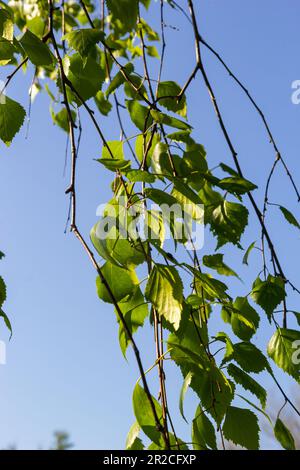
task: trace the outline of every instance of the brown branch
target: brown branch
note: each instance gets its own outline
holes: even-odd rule
[[[288,176],[295,191],[297,198],[298,202],[300,202],[300,193],[288,167],[279,150],[278,146],[272,133],[270,127],[264,114],[261,107],[257,103],[246,87],[232,71],[222,58],[219,53],[206,42],[203,37],[199,35],[199,40],[206,48],[212,52],[215,57],[216,57],[232,78],[239,86],[246,95],[260,116],[265,128],[271,143],[274,149],[276,161],[280,160]]]
[[[187,0],[194,31],[196,59],[204,81],[211,99],[218,121],[226,142],[232,155],[238,174],[243,178],[243,174],[237,155],[238,155],[234,147],[226,127],[213,89],[209,80],[205,69],[203,65],[200,47],[200,36],[192,0]],[[261,226],[262,231],[267,241],[271,253],[277,268],[279,274],[285,282],[286,279],[272,241],[269,234],[263,219],[263,216],[254,199],[250,191],[247,194]],[[283,324],[286,325],[286,316],[284,313],[283,320]]]
[[[127,324],[123,314],[113,293],[111,288],[104,275],[93,254],[79,230],[76,223],[76,150],[74,130],[75,125],[73,120],[66,89],[66,85],[71,86],[65,74],[62,61],[57,43],[55,37],[53,27],[53,13],[54,9],[52,0],[49,0],[49,28],[54,49],[57,57],[62,85],[64,100],[64,104],[67,112],[69,124],[72,153],[71,172],[71,182],[69,190],[71,197],[72,210],[71,211],[71,230],[78,239],[94,267],[107,291],[112,302],[115,307],[117,314],[132,345],[140,373],[143,386],[149,402],[158,431],[161,432],[164,438],[163,427],[157,414],[154,402],[148,386],[144,369],[142,363],[139,350],[136,344],[132,334]],[[86,108],[90,115],[92,114],[90,109],[86,106]],[[75,92],[74,88],[71,90]],[[99,127],[100,132],[102,133]]]

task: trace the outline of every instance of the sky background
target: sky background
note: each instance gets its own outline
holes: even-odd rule
[[[25,140],[26,129],[25,125],[10,147],[0,146],[0,249],[7,255],[0,265],[0,271],[8,286],[8,297],[5,308],[10,317],[14,332],[12,340],[7,344],[7,365],[0,367],[0,449],[14,443],[19,449],[46,448],[51,444],[53,430],[69,431],[76,448],[85,449],[123,448],[127,432],[134,420],[131,404],[131,395],[138,373],[132,353],[128,353],[128,364],[124,360],[118,346],[118,330],[112,307],[96,298],[95,273],[74,237],[64,232],[69,202],[64,194],[69,176],[64,177],[66,134],[51,124],[48,108],[50,100],[46,94],[40,94],[32,107],[29,135]],[[299,147],[300,107],[291,103],[291,82],[300,78],[299,59],[299,25],[300,5],[297,0],[277,1],[195,0],[202,34],[221,54],[262,106],[281,150],[296,180],[300,184]],[[204,62],[217,95],[226,124],[233,138],[245,176],[259,186],[264,183],[275,156],[258,116],[244,96],[212,56],[203,50]],[[109,175],[93,159],[101,156],[101,146],[95,133],[82,112],[84,130],[78,165],[78,222],[85,236],[96,221],[96,207],[110,198]],[[192,85],[188,94],[189,118],[194,127],[193,136],[206,147],[210,168],[223,161],[231,165],[231,157],[225,144],[202,81],[199,77]],[[167,55],[163,79],[184,83],[195,65],[192,31],[185,18],[167,7],[166,18]],[[288,277],[298,283],[299,231],[286,224],[275,206],[269,210],[268,221],[274,241]],[[224,250],[225,260],[245,281],[232,280],[228,283],[233,293],[249,292],[249,284],[262,268],[259,253],[252,252],[250,267],[241,266],[242,252],[230,246]],[[271,202],[284,204],[300,219],[299,207],[284,172],[280,169],[273,178]],[[9,87],[7,94],[28,108],[28,88],[33,75],[20,72]],[[177,402],[182,379],[173,368],[167,371],[167,383],[173,410],[178,415]],[[143,345],[145,369],[152,365],[154,355],[151,331],[137,334],[137,343]],[[257,224],[251,211],[250,225],[241,242],[245,248],[258,237]],[[264,348],[273,331],[265,320],[253,341]],[[102,127],[108,139],[118,138],[116,118],[103,119]],[[262,374],[257,378],[268,387],[277,404],[283,403],[279,394],[267,377]],[[187,393],[186,416],[192,420],[197,403],[192,393]],[[159,3],[154,2],[150,12],[151,24],[159,30]],[[189,428],[179,416],[175,421],[179,436],[187,439]],[[277,375],[291,395],[297,394],[293,383],[277,370]],[[218,331],[226,329],[216,310],[212,328]],[[299,299],[291,294],[289,308],[299,311]],[[0,323],[0,339],[8,342],[7,330]],[[208,240],[201,254],[212,254],[213,246]],[[263,200],[262,192],[256,191],[255,195],[261,207]],[[2,67],[0,79],[5,80],[7,71]],[[180,5],[186,7],[186,2],[179,0]],[[264,446],[271,446],[265,438]],[[295,327],[292,319],[288,325]]]

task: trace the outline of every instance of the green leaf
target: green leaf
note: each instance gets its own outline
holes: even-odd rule
[[[51,115],[52,117],[53,123],[57,125],[66,132],[69,133],[69,124],[68,113],[66,109],[67,108],[62,108],[59,112],[55,114],[52,108],[50,108]],[[75,111],[71,110],[72,117],[74,123],[76,120],[76,115]]]
[[[132,294],[135,288],[138,283],[138,278],[133,270],[127,270],[116,266],[110,262],[106,262],[101,268],[104,277],[109,285],[114,297],[118,302],[125,298],[128,295]],[[99,275],[96,280],[97,291],[99,298],[105,302],[114,303],[108,291],[102,282]]]
[[[10,62],[10,61],[13,57],[13,56],[16,51],[15,47],[14,46],[11,42],[4,38],[0,38],[0,65],[5,65]]]
[[[36,16],[31,19],[27,19],[26,24],[27,29],[28,29],[38,37],[40,38],[44,35],[45,29],[45,23],[43,20],[40,16]]]
[[[194,418],[192,426],[192,438],[193,446],[194,450],[202,450],[210,448],[211,449],[217,449],[215,430],[212,424],[200,406],[198,406],[196,410],[195,418]]]
[[[185,130],[183,131],[177,131],[173,133],[168,134],[167,137],[172,140],[176,142],[186,143],[187,144],[193,143],[193,140],[190,135],[190,130]]]
[[[0,275],[0,307],[2,306],[6,299],[6,285],[2,277]]]
[[[144,446],[141,440],[138,436],[139,436],[140,428],[139,424],[136,421],[131,427],[127,436],[126,443],[126,450],[143,450]]]
[[[31,31],[27,30],[21,38],[20,42],[27,55],[32,63],[37,66],[46,66],[52,64],[54,58],[47,45],[44,43],[34,34]]]
[[[104,94],[101,90],[99,91],[98,91],[94,98],[94,100],[98,109],[102,115],[106,116],[108,115],[112,108],[112,104],[105,98]]]
[[[295,217],[289,210],[282,206],[279,206],[280,209],[286,220],[291,224],[295,226],[300,229],[300,225],[296,218]]]
[[[112,16],[112,21],[114,24],[116,29],[120,31],[123,34],[135,28],[137,23],[138,15],[138,2],[130,0],[117,0],[119,1],[111,0],[106,0],[107,7]]]
[[[159,58],[159,54],[157,48],[154,46],[148,46],[150,45],[146,46],[146,49],[147,53],[150,57]]]
[[[242,446],[249,450],[259,450],[259,430],[258,421],[256,416],[253,412],[249,410],[236,407],[230,406],[227,411],[224,423],[222,428],[224,436],[226,439],[231,441],[235,444]]]
[[[175,267],[171,266],[167,266],[160,264],[156,264],[153,268],[146,286],[145,295],[146,299],[150,301],[156,309],[159,315],[165,319],[174,326],[176,331],[179,327],[183,305],[183,287],[181,279]]]
[[[190,265],[184,264],[195,276],[198,283],[211,298],[221,299],[228,300],[228,294],[225,292],[228,288],[224,283],[218,280],[213,278],[209,275],[201,272],[196,269],[189,266]]]
[[[5,102],[0,104],[0,138],[5,144],[9,146],[17,132],[19,131],[24,121],[26,113],[23,107],[18,103],[5,95]]]
[[[258,277],[253,284],[252,288],[251,297],[257,304],[261,306],[266,313],[268,317],[269,321],[271,321],[272,315],[274,310],[284,299],[286,295],[284,286],[284,282],[281,277],[269,275],[266,281],[263,281]]]
[[[278,328],[274,334],[269,342],[267,352],[268,350],[268,355],[272,358],[276,365],[282,369],[290,375],[295,378],[296,381],[300,382],[299,376],[300,368],[300,356],[299,352],[300,344],[300,332],[296,330],[289,329],[283,328]]]
[[[165,239],[165,228],[162,215],[160,211],[152,210],[147,210],[145,217],[145,223],[144,230],[145,238],[156,246],[162,247]]]
[[[248,259],[251,252],[255,246],[256,241],[255,243],[255,241],[251,243],[247,249],[243,258],[243,264],[249,265],[248,264]]]
[[[294,315],[299,326],[300,326],[300,312],[292,311],[292,312]]]
[[[257,397],[260,402],[263,409],[266,407],[267,393],[265,389],[256,381],[248,374],[238,367],[233,364],[229,364],[227,370],[229,374],[234,380],[236,383],[241,385],[244,389],[249,391]]]
[[[172,111],[186,118],[187,109],[186,104],[186,98],[183,94],[180,99],[177,98],[181,91],[181,87],[177,83],[173,81],[166,81],[164,82],[160,82],[158,86],[158,94],[157,96],[161,105],[170,111]]]
[[[137,182],[154,183],[155,181],[155,176],[150,173],[146,171],[138,170],[132,170],[127,172],[126,173],[126,177],[132,182]]]
[[[4,258],[5,256],[5,254],[4,253],[0,251],[0,260]]]
[[[150,167],[151,163],[151,158],[153,154],[155,148],[157,144],[160,140],[160,137],[158,133],[152,134],[152,132],[147,132],[149,133],[139,135],[136,139],[135,148],[136,155],[139,161],[142,162],[144,157],[144,144],[146,149],[149,145],[149,150],[147,156],[147,167]]]
[[[125,79],[124,72],[128,77],[134,71],[134,67],[132,63],[129,63],[124,66],[123,71],[119,71],[111,81],[105,93],[107,97],[108,97],[125,82],[126,82],[126,77]]]
[[[124,91],[127,96],[132,99],[142,101],[144,96],[147,100],[147,91],[143,83],[144,83],[143,79],[137,75],[131,74],[128,76],[129,80],[124,81]]]
[[[146,435],[155,443],[159,446],[161,446],[163,442],[161,433],[157,429],[157,424],[155,420],[150,402],[144,388],[137,383],[134,390],[133,395],[133,407],[135,416],[138,423],[141,428]],[[160,406],[156,399],[152,397],[157,416],[160,421],[162,420],[162,411]]]
[[[136,127],[144,133],[145,132],[146,132],[153,122],[150,112],[148,108],[142,105],[136,100],[126,100],[126,105],[130,115],[132,121],[136,126]]]
[[[10,321],[8,317],[2,309],[0,307],[0,317],[2,317],[6,326],[10,332],[10,338],[12,335],[12,327]]]
[[[102,153],[101,158],[104,159],[112,159],[112,154],[114,158],[114,159],[123,160],[124,160],[124,152],[123,148],[124,146],[123,142],[118,140],[113,140],[115,141],[107,141],[107,147],[105,144],[102,148]]]
[[[0,36],[8,40],[9,41],[13,41],[13,34],[14,28],[13,17],[11,13],[7,10],[1,7],[0,12]]]
[[[192,377],[192,372],[189,372],[186,376],[183,383],[180,394],[179,403],[179,408],[181,415],[186,422],[188,422],[187,421],[184,414],[184,399],[187,391],[190,385]]]
[[[294,438],[289,430],[285,425],[280,419],[281,418],[277,418],[274,429],[274,434],[279,443],[280,443],[285,450],[296,450]]]
[[[269,370],[270,368],[266,358],[260,350],[255,346],[251,343],[247,342],[242,342],[234,345],[234,351],[233,358],[240,366],[245,372],[250,372],[259,373],[265,369]]]
[[[184,152],[182,163],[183,173],[190,183],[192,187],[198,191],[202,188],[205,182],[204,175],[208,172],[208,167],[206,159],[206,154],[204,149],[201,145],[201,148],[196,150]]]
[[[171,194],[177,201],[181,206],[184,212],[190,215],[193,219],[198,221],[204,223],[204,218],[203,214],[204,212],[202,202],[198,195],[187,185],[176,180],[173,188]]]
[[[221,370],[215,366],[212,365],[210,369],[206,371],[200,370],[197,376],[193,375],[193,379],[191,386],[199,396],[203,407],[214,419],[218,427],[219,427],[228,408],[234,396],[234,384],[228,380]]]
[[[82,57],[83,58],[87,57],[90,51],[99,41],[104,40],[105,35],[101,30],[93,28],[87,28],[85,29],[79,29],[68,33],[64,35],[62,39],[66,40],[71,48],[79,52]]]
[[[223,262],[223,258],[225,256],[222,254],[217,254],[213,255],[207,255],[203,256],[203,264],[208,267],[212,269],[215,269],[220,275],[233,276],[234,276],[238,278],[240,277],[229,267]]]
[[[114,172],[117,170],[122,170],[124,171],[129,169],[131,164],[131,162],[127,160],[122,160],[109,158],[105,159],[106,158],[101,158],[96,160],[109,170]]]
[[[258,188],[257,187],[257,186],[251,182],[241,177],[235,176],[231,176],[233,177],[228,177],[223,179],[218,182],[218,186],[227,191],[231,193],[241,195],[251,191]]]
[[[115,217],[105,217],[99,220],[92,229],[90,234],[91,240],[99,255],[104,259],[120,267],[132,268],[144,262],[146,249],[145,244],[141,245],[142,242],[139,240],[133,241],[121,234],[117,227],[119,219]],[[106,229],[106,224],[110,225]]]
[[[145,193],[146,197],[150,199],[157,204],[161,206],[164,205],[171,206],[175,204],[178,204],[177,200],[171,195],[159,189],[153,188],[146,188]]]
[[[148,307],[145,301],[141,291],[139,287],[136,287],[134,291],[130,296],[129,300],[123,301],[119,303],[120,310],[123,312],[124,318],[129,329],[132,334],[136,332],[138,328],[143,326],[145,318],[148,316]],[[121,322],[117,316],[119,324],[119,338],[120,348],[125,358],[126,356],[126,351],[130,342],[122,322]]]
[[[233,385],[208,357],[207,353],[204,347],[208,342],[207,331],[204,326],[197,325],[197,319],[195,316],[196,327],[192,320],[188,319],[186,322],[182,321],[183,328],[181,328],[175,333],[171,334],[168,340],[168,345],[172,359],[179,365],[184,377],[190,372],[193,373],[190,386],[196,392],[200,399],[203,407],[211,415],[219,426],[233,397]]]
[[[229,174],[235,177],[235,176],[239,177],[239,175],[236,170],[235,170],[229,166],[221,162],[220,165],[220,167],[224,172]]]
[[[220,332],[214,337],[220,341],[225,342],[226,346],[226,349],[223,361],[227,362],[229,360],[233,357],[234,351],[234,346],[230,338],[227,334],[223,332]]]
[[[240,239],[248,222],[248,211],[246,207],[240,204],[226,201],[223,200],[212,212],[212,216],[210,221],[211,229],[214,235],[217,236],[218,242],[218,248],[229,242],[239,246]]]
[[[233,332],[240,338],[245,341],[249,341],[258,328],[259,322],[259,316],[256,311],[252,308],[248,302],[247,297],[237,297],[233,305],[233,310],[231,316],[231,324]]]
[[[151,115],[155,122],[159,124],[164,124],[171,127],[177,128],[183,130],[192,129],[192,128],[189,124],[174,117],[165,114],[153,109],[151,109]]]
[[[71,82],[73,86],[84,102],[85,101],[96,96],[102,85],[105,79],[105,72],[97,62],[90,56],[84,59],[83,60],[79,53],[75,53],[70,57],[64,57],[64,70],[67,77]],[[76,102],[78,106],[82,105],[81,100],[68,89],[68,95],[71,100]]]

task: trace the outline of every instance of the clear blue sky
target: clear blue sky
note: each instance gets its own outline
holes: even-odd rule
[[[51,124],[48,109],[48,98],[45,94],[37,97],[32,110],[29,138],[25,141],[25,126],[8,150],[2,143],[0,149],[0,249],[6,253],[5,261],[1,261],[0,270],[8,285],[8,300],[4,306],[11,318],[14,334],[7,348],[7,366],[0,366],[0,448],[14,443],[21,449],[50,446],[53,430],[61,429],[69,431],[77,449],[123,448],[128,428],[134,420],[131,408],[131,393],[138,374],[132,354],[128,355],[129,363],[125,362],[119,349],[116,321],[111,307],[100,302],[96,296],[94,271],[73,236],[64,232],[68,203],[64,193],[69,181],[63,175],[66,135]],[[203,36],[220,52],[263,107],[282,151],[296,179],[300,184],[299,145],[300,106],[291,104],[291,82],[300,78],[299,55],[299,25],[300,5],[297,0],[277,1],[196,0]],[[211,56],[205,52],[204,59],[228,127],[238,150],[240,161],[247,177],[258,185],[263,183],[273,162],[274,154],[261,123],[244,96]],[[100,155],[101,147],[94,131],[84,117],[85,128],[78,165],[78,217],[82,231],[87,235],[95,222],[97,205],[110,197],[108,176],[93,160]],[[231,165],[231,158],[219,129],[202,81],[198,78],[189,91],[190,118],[195,127],[194,136],[206,147],[211,168],[223,160]],[[167,23],[180,31],[167,27],[168,50],[164,79],[175,79],[182,85],[192,70],[194,62],[193,38],[186,19],[168,8]],[[271,208],[268,221],[273,229],[274,241],[289,277],[298,281],[299,232],[285,224],[277,210]],[[225,250],[228,262],[245,280],[244,286],[237,281],[229,282],[234,292],[249,291],[248,279],[253,279],[260,269],[260,254],[253,254],[251,268],[240,267],[242,254],[229,247]],[[299,209],[283,171],[278,171],[272,183],[272,201],[287,206],[300,219]],[[31,78],[20,73],[9,88],[7,95],[28,105],[27,91]],[[176,413],[181,376],[170,369],[167,383]],[[151,331],[137,336],[137,340],[145,345],[144,364],[149,368],[152,360]],[[273,332],[264,321],[254,341],[263,346]],[[244,247],[257,238],[257,224],[252,216],[251,224],[243,241]],[[103,119],[103,128],[108,138],[116,138],[116,122]],[[189,393],[186,404],[187,416],[191,420],[196,404],[195,398]],[[176,422],[181,437],[188,437],[188,426],[179,418]],[[154,24],[158,30],[159,3],[154,3],[151,10]],[[291,381],[278,372],[287,390],[293,390]],[[262,376],[263,381],[275,397],[278,393],[269,381]],[[291,297],[290,308],[299,309],[299,298]],[[0,339],[8,341],[7,332],[1,324]],[[213,245],[206,243],[202,254],[210,253]],[[219,319],[213,327],[225,330]],[[262,204],[262,193],[258,191],[255,198]],[[0,72],[2,81],[7,71],[3,68]]]

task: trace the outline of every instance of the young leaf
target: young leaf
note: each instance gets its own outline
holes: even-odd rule
[[[2,317],[6,326],[10,332],[10,338],[12,335],[12,326],[8,317],[2,309],[0,307],[0,317]]]
[[[163,445],[162,437],[161,433],[157,429],[157,424],[154,417],[152,408],[147,395],[143,387],[142,387],[137,383],[134,390],[133,395],[133,407],[135,416],[138,423],[141,428],[146,435],[155,443],[159,446]],[[153,396],[152,398],[157,416],[160,421],[162,420],[162,412],[161,407],[157,401]]]
[[[64,63],[64,69],[67,77],[71,82],[75,89],[82,99],[84,101],[96,96],[102,85],[105,79],[105,70],[90,56],[84,59],[83,59],[79,53],[75,53],[70,57],[65,56]],[[71,100],[76,102],[80,107],[82,104],[81,100],[68,89],[68,95]]]
[[[124,318],[129,329],[132,334],[136,332],[138,328],[143,326],[145,318],[148,316],[148,307],[145,301],[141,291],[140,287],[136,287],[128,300],[123,301],[119,302],[119,306],[124,316]],[[119,324],[119,338],[120,348],[125,358],[126,356],[126,351],[130,342],[130,341],[124,328],[123,324],[117,316]]]
[[[141,440],[138,436],[139,436],[140,428],[139,424],[136,421],[131,427],[127,436],[126,443],[126,450],[143,450],[144,446]]]
[[[91,28],[87,28],[83,29],[79,29],[68,33],[62,38],[66,40],[71,48],[79,52],[82,57],[83,58],[87,57],[92,47],[96,45],[99,41],[104,39],[105,35],[104,35],[103,31]]]
[[[138,283],[138,278],[133,270],[128,270],[120,268],[109,262],[107,262],[100,268],[111,290],[116,301],[118,302],[125,298],[128,295],[132,294],[135,288]],[[102,282],[99,275],[96,280],[97,291],[99,298],[105,302],[114,303],[108,291]]]
[[[215,269],[220,275],[233,276],[234,276],[238,278],[240,277],[229,267],[223,262],[223,258],[225,256],[222,254],[217,254],[213,255],[207,255],[203,256],[203,264],[208,267],[212,269]]]
[[[290,431],[280,419],[281,418],[277,418],[274,429],[274,434],[279,443],[280,443],[285,450],[296,450],[295,446],[295,442],[293,437]]]
[[[266,281],[263,281],[258,277],[253,284],[252,288],[251,297],[257,304],[261,306],[266,313],[268,317],[269,321],[271,321],[271,317],[274,310],[284,299],[286,295],[284,285],[284,281],[280,277],[276,277],[269,275]]]
[[[54,58],[47,45],[44,43],[34,34],[31,31],[27,30],[21,38],[20,43],[25,51],[30,60],[34,65],[39,66],[46,66],[52,64]]]
[[[17,132],[19,131],[24,121],[26,113],[23,107],[18,103],[5,95],[5,102],[0,104],[0,138],[5,144],[9,146]]]
[[[120,170],[124,171],[130,169],[131,162],[127,160],[114,159],[110,158],[102,158],[96,160],[109,170],[115,172],[116,170]]]
[[[220,332],[214,337],[220,341],[225,342],[226,346],[226,349],[223,361],[226,362],[232,358],[234,353],[234,346],[230,338],[227,334],[223,332]]]
[[[105,116],[107,116],[111,110],[112,108],[112,104],[105,98],[104,94],[101,90],[99,91],[98,91],[94,98],[94,100],[99,111]]]
[[[126,81],[126,76],[128,76],[134,71],[134,67],[132,63],[129,63],[124,66],[123,74],[120,70],[111,81],[106,91],[106,97],[108,97],[118,88]]]
[[[188,422],[187,421],[184,414],[184,399],[187,391],[190,385],[192,377],[192,372],[189,372],[186,376],[183,383],[180,394],[179,403],[179,408],[181,415],[186,422]]]
[[[228,177],[223,179],[218,182],[218,186],[227,191],[231,193],[241,195],[251,191],[258,188],[257,187],[257,186],[251,182],[243,178],[236,176],[231,176],[233,177]]]
[[[251,252],[255,246],[256,241],[255,243],[255,241],[251,243],[247,249],[243,258],[243,264],[249,265],[248,264],[248,259]]]
[[[241,385],[245,390],[248,390],[257,397],[260,402],[263,409],[266,407],[267,393],[265,389],[256,381],[248,374],[238,367],[233,364],[229,364],[228,368],[227,368],[229,375],[233,378],[236,383]]]
[[[151,115],[155,122],[159,124],[164,124],[168,126],[183,130],[193,129],[192,128],[189,124],[176,118],[160,112],[156,110],[152,109],[151,111]]]
[[[120,33],[124,34],[129,31],[135,28],[137,22],[138,16],[138,2],[130,0],[117,0],[119,1],[111,0],[106,0],[107,7],[112,16],[112,21],[114,24],[116,29],[120,31]]]
[[[124,145],[122,141],[114,140],[116,141],[107,141],[107,147],[105,144],[102,148],[102,153],[101,158],[104,159],[112,159],[112,155],[114,159],[120,160],[124,160],[124,151],[123,149]]]
[[[16,49],[12,43],[6,39],[2,37],[0,39],[0,65],[5,65],[10,62],[13,57],[13,56],[16,51]]]
[[[217,449],[215,430],[212,424],[206,415],[204,411],[199,405],[196,410],[195,418],[194,418],[192,426],[192,436],[193,448],[196,450],[202,450],[210,448],[211,449]]]
[[[170,194],[159,189],[153,188],[146,188],[145,193],[147,198],[151,199],[152,201],[161,206],[164,205],[171,206],[175,204],[178,204],[177,200],[171,195]]]
[[[246,207],[240,204],[226,201],[223,200],[213,211],[210,222],[212,233],[218,237],[218,248],[229,242],[239,246],[240,239],[248,222],[248,211]]]
[[[0,36],[8,40],[9,41],[13,41],[13,33],[14,29],[13,16],[7,9],[1,8],[0,11]]]
[[[6,286],[4,281],[2,277],[0,275],[0,307],[2,306],[6,299]]]
[[[126,173],[126,177],[132,182],[139,182],[154,183],[155,181],[155,176],[150,173],[146,171],[138,170],[132,170],[127,172]]]
[[[300,229],[300,225],[296,218],[295,217],[289,210],[282,206],[279,207],[286,220],[291,224],[295,226]]]
[[[300,341],[300,332],[296,330],[289,329],[283,328],[278,328],[274,334],[269,342],[267,352],[268,350],[268,355],[272,358],[276,365],[295,378],[296,381],[300,382],[299,374],[300,370],[300,359],[299,355]]]
[[[50,108],[51,116],[54,124],[57,125],[66,132],[69,133],[69,121],[68,114],[66,108],[62,108],[56,115],[52,108]],[[71,110],[72,118],[73,118],[73,122],[76,122],[76,115],[75,111]]]
[[[152,124],[153,120],[150,114],[150,112],[148,108],[142,105],[136,100],[126,100],[126,105],[130,115],[132,121],[136,126],[136,127],[144,133]]]
[[[252,308],[248,302],[247,297],[237,297],[233,305],[233,310],[231,316],[231,325],[234,333],[240,338],[245,341],[249,341],[258,328],[259,322],[259,316],[256,311]]]
[[[187,113],[186,104],[186,98],[183,94],[179,99],[177,98],[181,91],[181,87],[177,83],[173,81],[167,81],[163,82],[160,82],[158,86],[158,95],[159,103],[167,109],[176,113],[186,118],[186,111]]]
[[[160,264],[156,264],[153,268],[146,286],[145,296],[153,305],[157,310],[158,314],[172,324],[176,330],[179,328],[183,306],[183,287],[181,279],[175,267],[171,266],[167,266]]]
[[[222,429],[223,429],[224,437],[228,440],[249,450],[259,450],[259,430],[258,421],[256,416],[253,412],[249,410],[236,407],[230,406],[227,411],[224,423]]]
[[[240,366],[244,371],[249,372],[259,373],[265,369],[269,370],[270,368],[266,358],[263,354],[257,347],[252,344],[248,342],[242,342],[234,345],[234,351],[233,358]]]

